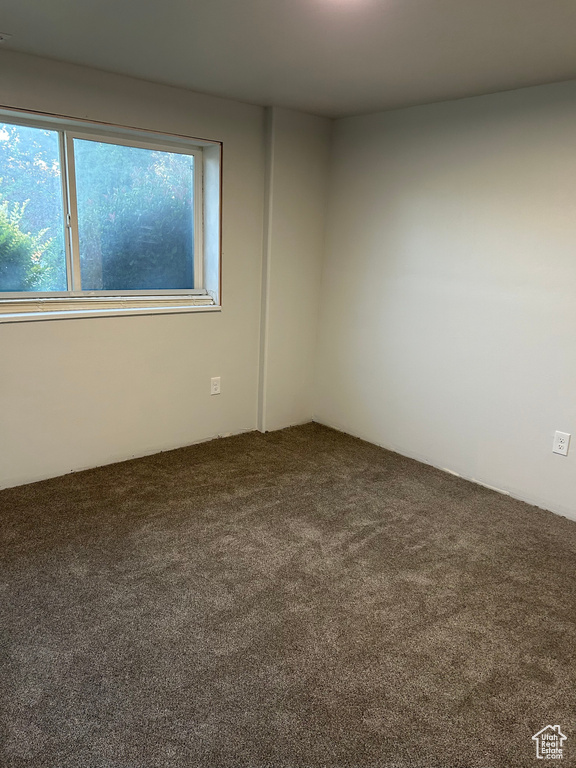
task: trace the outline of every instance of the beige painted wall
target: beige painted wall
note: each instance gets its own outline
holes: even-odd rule
[[[576,275],[574,202],[576,190],[576,83],[568,83],[336,122],[327,249],[320,289],[330,122],[287,110],[272,109],[266,137],[262,108],[9,52],[0,53],[0,104],[224,141],[223,311],[218,313],[82,319],[0,325],[0,485],[16,484],[258,427],[273,429],[315,418],[401,452],[494,486],[576,518],[576,442],[566,460],[550,453],[554,429],[576,433]],[[222,376],[222,396],[209,396],[209,378]],[[318,296],[323,296],[320,341],[316,351]],[[316,403],[311,402],[311,372],[317,356]],[[268,141],[268,187],[264,169]]]
[[[329,154],[332,120],[283,109],[269,109],[267,124],[267,196],[264,247],[264,298],[260,425],[263,430],[272,430],[311,420],[313,415],[313,394],[320,286],[324,242]]]
[[[223,308],[221,313],[78,319],[0,325],[0,485],[12,485],[195,442],[221,434],[257,428],[264,176],[263,109],[256,107],[10,52],[0,53],[0,103],[4,105],[224,141]],[[222,376],[222,395],[209,396],[210,376]]]
[[[576,438],[567,459],[551,453],[554,430],[576,433],[576,82],[572,82],[338,121],[335,130],[327,248],[324,274],[315,414],[317,419],[392,449],[496,487],[576,519]]]

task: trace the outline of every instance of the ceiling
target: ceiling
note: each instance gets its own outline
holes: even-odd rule
[[[2,47],[264,105],[279,105],[330,116],[344,116],[499,91],[576,77],[576,0],[2,0],[0,31],[14,35]]]

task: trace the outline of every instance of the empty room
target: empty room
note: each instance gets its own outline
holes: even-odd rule
[[[1,768],[527,768],[545,761],[576,767],[576,5],[575,0],[164,0],[3,0],[0,25],[0,760]]]

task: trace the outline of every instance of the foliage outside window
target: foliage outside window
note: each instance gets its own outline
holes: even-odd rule
[[[153,140],[118,129],[117,133],[39,120],[16,121],[0,117],[0,305],[0,313],[14,300],[116,298],[149,300],[161,297],[174,300],[186,297],[211,299],[203,281],[203,147],[153,135]]]

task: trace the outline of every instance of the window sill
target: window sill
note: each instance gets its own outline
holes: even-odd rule
[[[220,311],[221,307],[209,296],[173,297],[164,296],[148,297],[108,297],[20,299],[8,299],[0,300],[0,323],[30,321],[67,319],[132,315],[169,314],[192,312]]]

